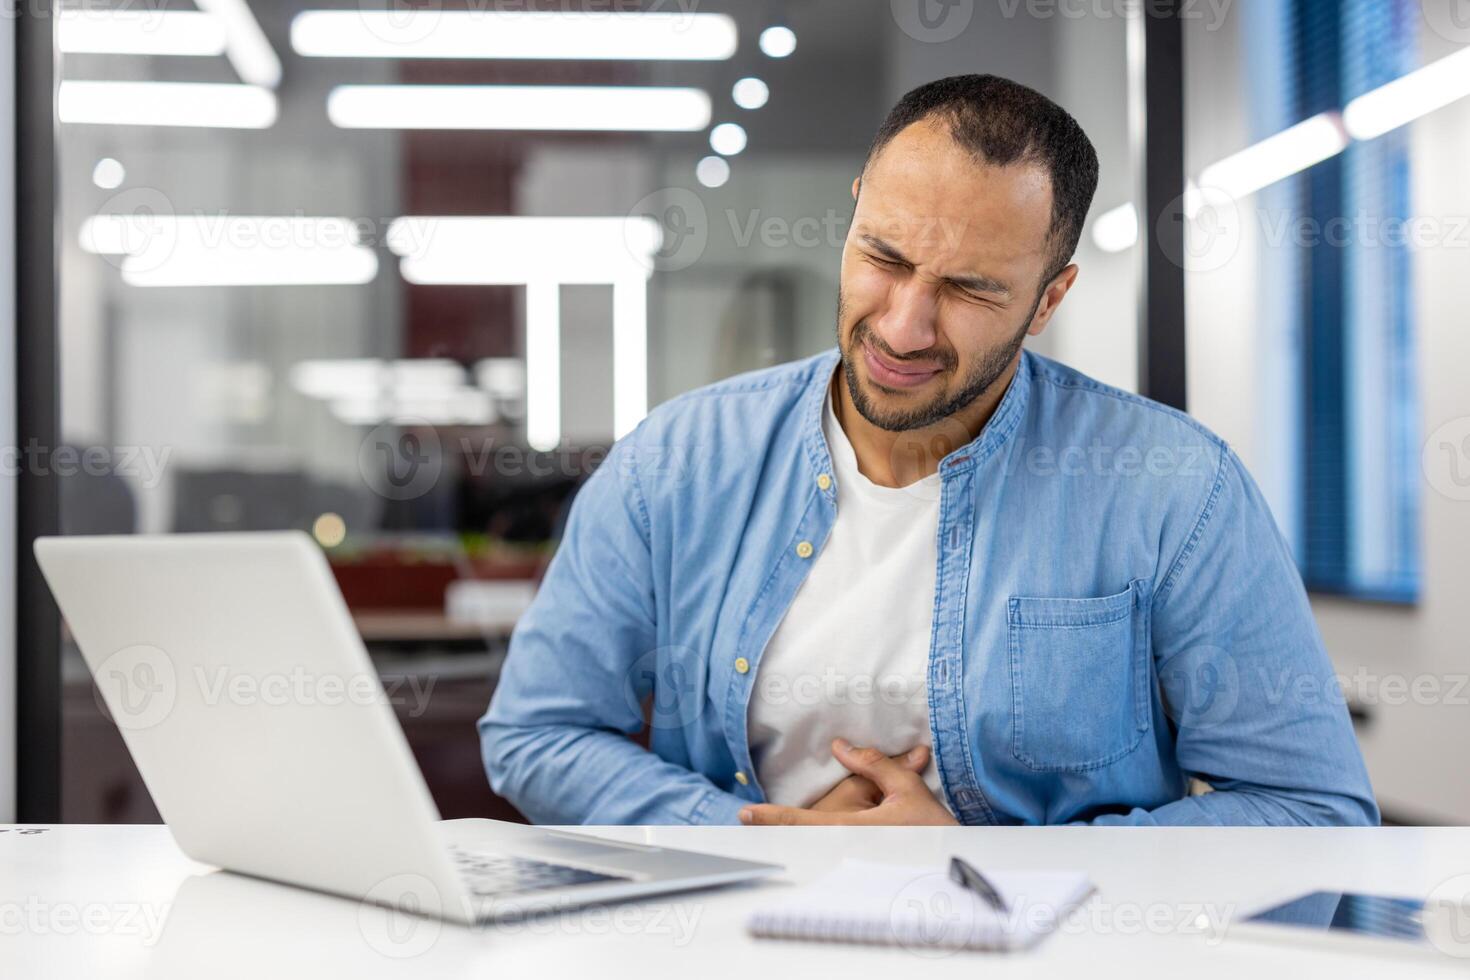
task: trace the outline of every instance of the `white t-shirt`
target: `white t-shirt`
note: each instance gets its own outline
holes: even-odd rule
[[[894,755],[931,741],[927,699],[927,672],[933,611],[940,487],[938,473],[900,489],[875,485],[859,472],[854,450],[835,415],[829,395],[822,423],[833,461],[837,498],[836,519],[830,534],[760,660],[747,720],[753,763],[769,802],[808,807],[850,773],[831,756],[830,743],[835,736]],[[936,798],[944,800],[933,760],[923,776]]]

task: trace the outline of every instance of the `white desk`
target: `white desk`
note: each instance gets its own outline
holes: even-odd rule
[[[400,916],[391,921],[408,930],[389,936],[387,914],[339,899],[208,870],[184,858],[162,826],[58,826],[35,834],[0,831],[0,975],[9,978],[291,978],[460,977],[538,980],[669,977],[756,980],[868,976],[896,980],[949,977],[1140,978],[1324,978],[1470,975],[1470,960],[1441,957],[1404,963],[1306,951],[1231,937],[1227,924],[1262,906],[1317,888],[1427,894],[1446,879],[1470,872],[1470,828],[1345,830],[1009,828],[599,828],[608,836],[781,862],[789,871],[766,883],[639,901],[609,909],[574,911],[531,923],[471,929]],[[1086,868],[1100,890],[1094,904],[1030,954],[952,953],[751,939],[744,931],[745,916],[756,905],[795,883],[807,882],[849,855],[942,867],[955,852],[986,868]],[[1227,923],[1224,938],[1190,929],[1201,913]]]

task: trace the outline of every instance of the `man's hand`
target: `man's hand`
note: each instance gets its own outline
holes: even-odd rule
[[[882,802],[884,794],[872,780],[862,775],[852,774],[840,781],[826,794],[810,806],[812,810],[826,812],[856,812],[873,808]],[[891,757],[892,761],[917,774],[922,773],[929,763],[930,755],[928,747],[920,745],[903,754]]]
[[[844,824],[875,825],[956,825],[956,821],[944,805],[933,796],[917,772],[874,748],[855,748],[843,739],[835,739],[832,746],[833,756],[856,776],[865,779],[876,788],[880,797],[875,805],[850,809],[822,806],[836,793],[844,791],[843,801],[850,805],[861,788],[861,783],[849,788],[847,779],[810,809],[762,804],[747,806],[740,811],[741,822],[750,825],[821,825]],[[922,759],[927,764],[928,752],[924,749]]]

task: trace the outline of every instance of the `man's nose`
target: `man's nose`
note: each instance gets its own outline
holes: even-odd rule
[[[894,353],[902,355],[925,350],[933,346],[936,340],[937,299],[934,288],[914,276],[891,291],[889,307],[878,317],[870,321],[874,330]]]

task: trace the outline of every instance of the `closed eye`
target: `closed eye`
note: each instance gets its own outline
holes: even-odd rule
[[[994,306],[1002,305],[994,297],[975,293],[962,287],[957,286],[953,288],[961,297],[969,301]]]

